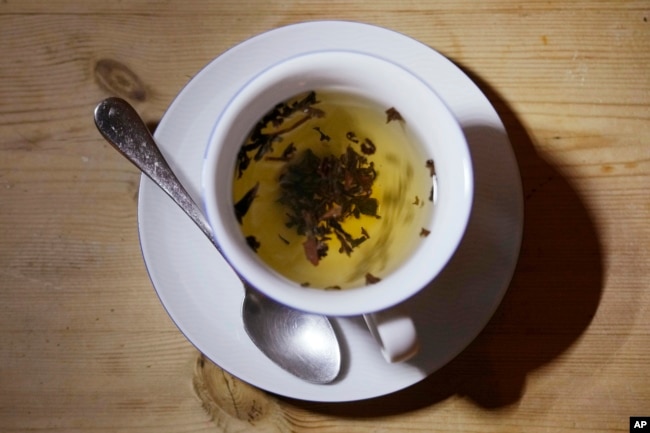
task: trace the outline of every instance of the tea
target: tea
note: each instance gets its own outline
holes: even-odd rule
[[[233,189],[235,213],[248,243],[265,263],[287,278],[309,287],[343,289],[371,284],[378,281],[401,263],[428,233],[426,223],[433,209],[433,162],[425,156],[397,107],[382,107],[373,101],[353,94],[323,89],[299,95],[276,106],[256,124],[239,151]]]

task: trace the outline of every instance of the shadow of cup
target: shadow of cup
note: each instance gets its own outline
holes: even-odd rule
[[[314,403],[294,402],[297,406],[337,416],[372,417],[404,413],[434,404],[454,395],[464,396],[481,407],[492,409],[515,404],[525,393],[527,376],[557,358],[575,343],[589,326],[600,304],[603,284],[603,270],[601,247],[594,223],[578,193],[562,172],[537,153],[533,141],[508,104],[481,79],[464,70],[488,97],[504,123],[521,172],[524,197],[524,224],[523,241],[517,266],[509,288],[491,320],[475,340],[457,357],[424,380],[400,392],[366,401],[326,405]],[[501,133],[478,125],[464,128],[473,158],[479,158],[490,149],[479,146],[490,134]],[[479,236],[481,229],[475,227]]]

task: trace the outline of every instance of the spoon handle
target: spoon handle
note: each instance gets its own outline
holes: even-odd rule
[[[211,229],[198,205],[194,201],[178,179],[163,156],[147,127],[142,119],[131,105],[121,98],[111,97],[99,103],[95,109],[94,115],[95,123],[99,131],[106,140],[146,175],[178,204],[213,243],[215,243]]]

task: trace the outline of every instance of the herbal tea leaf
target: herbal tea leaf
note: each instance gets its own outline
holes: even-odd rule
[[[243,218],[248,211],[254,199],[257,195],[257,192],[259,188],[259,182],[257,182],[255,186],[248,191],[239,201],[235,203],[234,207],[236,218],[241,225]]]
[[[374,154],[376,150],[375,144],[369,139],[367,137],[361,145],[361,150],[364,154],[369,155]]]
[[[370,216],[376,216],[378,208],[378,201],[373,198],[365,197],[357,200],[356,205],[359,209],[362,214]]]
[[[353,142],[354,143],[359,143],[359,141],[354,132],[350,131],[351,132],[347,132],[346,137],[348,140]]]
[[[320,128],[321,127],[314,127],[313,129],[319,133],[320,135],[320,141],[323,142],[329,142],[331,139],[331,137],[324,133]]]
[[[393,107],[392,107],[387,110],[386,109],[387,119],[386,123],[388,123],[392,121],[399,121],[404,123],[405,122],[403,118],[399,112]]]
[[[302,98],[288,104],[284,103],[278,104],[259,121],[254,127],[250,134],[247,142],[243,145],[238,154],[237,163],[237,169],[238,177],[241,177],[243,173],[249,166],[251,162],[250,152],[255,152],[253,159],[259,161],[273,151],[273,144],[282,140],[282,135],[291,131],[310,119],[323,117],[326,114],[321,110],[312,106],[319,102],[316,98],[316,93],[312,91]],[[294,122],[281,129],[277,128],[284,126],[291,121]],[[301,116],[296,120],[296,114]]]
[[[366,285],[376,284],[377,283],[381,281],[381,278],[375,276],[370,273],[368,273],[365,275],[366,281]]]
[[[362,215],[377,216],[378,201],[371,197],[373,184],[376,174],[374,164],[348,146],[345,153],[339,156],[329,155],[321,158],[310,149],[303,151],[297,161],[287,165],[280,178],[280,197],[278,201],[286,207],[287,213],[286,227],[295,229],[298,234],[308,236],[303,245],[305,255],[312,264],[317,265],[321,259],[327,255],[327,243],[333,234],[338,240],[340,245],[339,251],[348,255],[369,237],[366,232],[361,238],[354,238],[340,224],[348,218],[358,218]]]
[[[434,161],[431,159],[430,159],[426,161],[426,166],[430,171],[430,175],[432,178],[436,174]]]
[[[247,236],[246,238],[246,242],[249,247],[256,253],[261,245],[260,243],[255,236]]]
[[[288,145],[287,146],[282,153],[282,155],[278,157],[270,156],[266,156],[265,158],[266,160],[277,161],[286,161],[284,162],[291,160],[295,155],[297,149],[296,148],[294,143],[293,142]]]

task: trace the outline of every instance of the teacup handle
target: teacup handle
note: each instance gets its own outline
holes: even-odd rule
[[[416,329],[413,320],[398,308],[393,308],[383,311],[367,314],[363,316],[371,334],[379,345],[383,356],[388,362],[393,363],[402,362],[407,360],[414,356],[419,350],[419,342]]]

